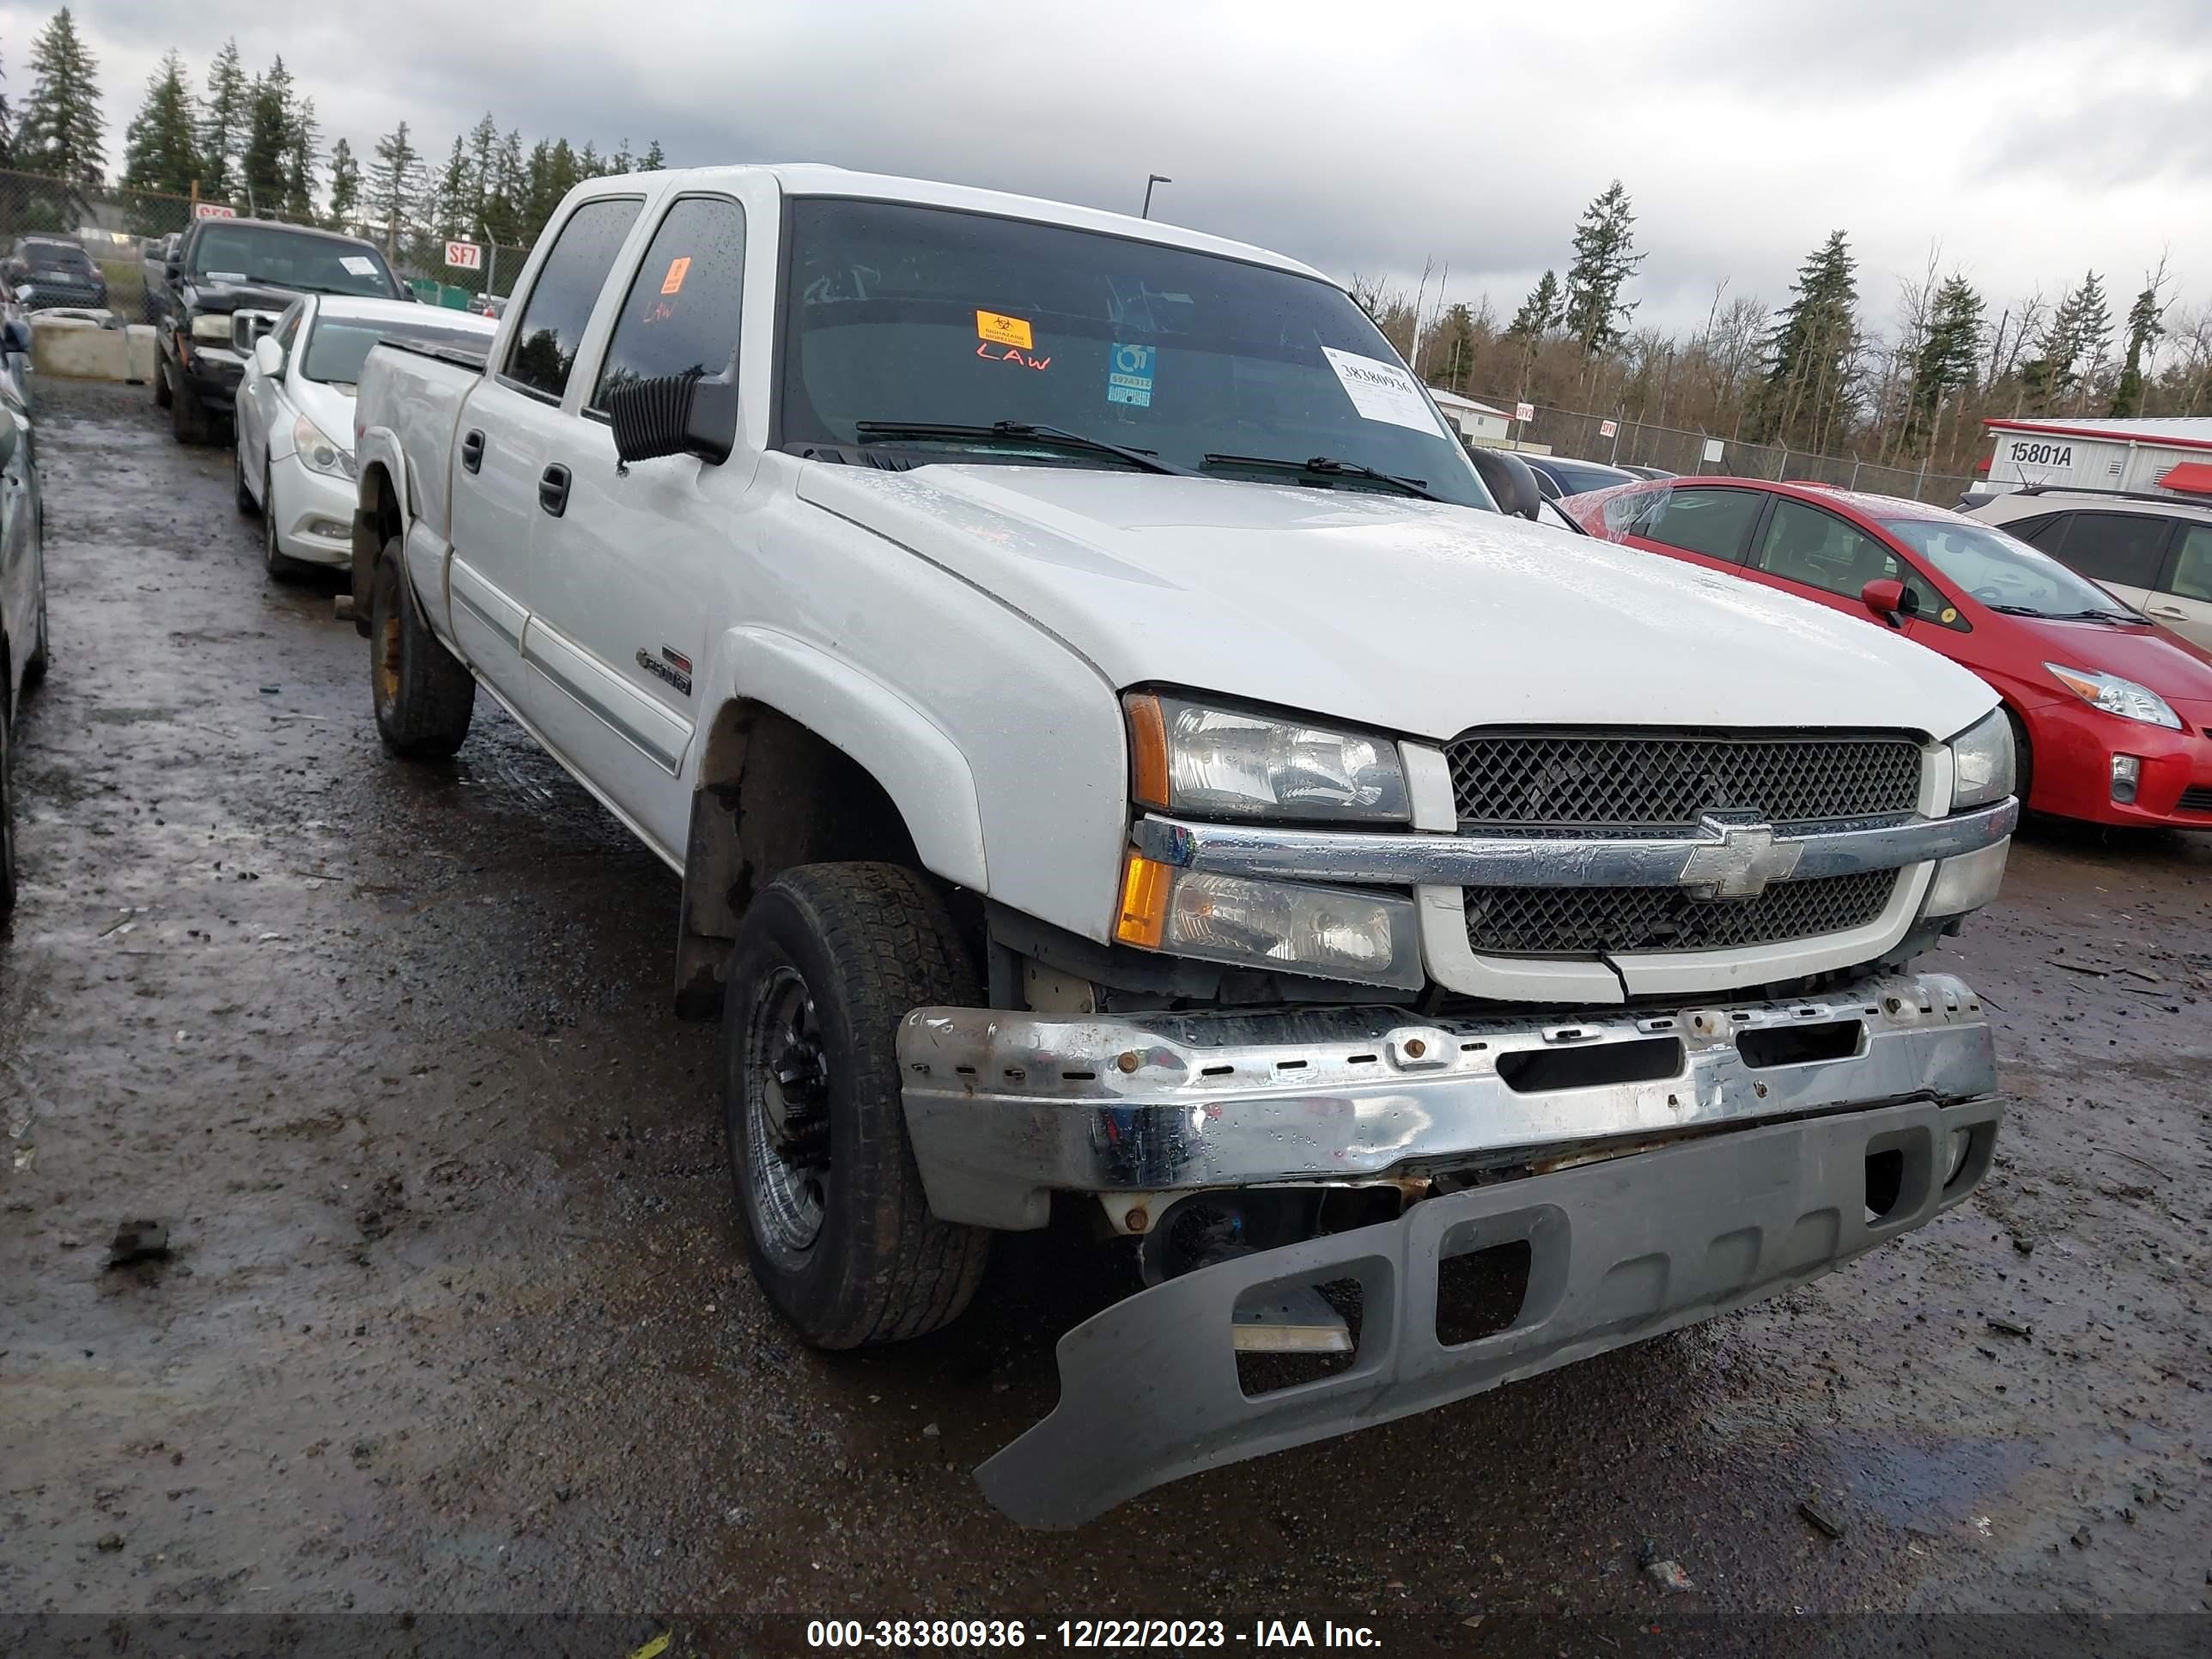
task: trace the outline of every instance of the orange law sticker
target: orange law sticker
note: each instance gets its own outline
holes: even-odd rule
[[[691,261],[690,256],[681,256],[672,259],[659,290],[663,295],[673,295],[679,292],[685,280]]]
[[[1032,349],[1034,345],[1031,325],[1025,319],[979,309],[975,313],[977,334],[981,341],[1018,348],[1024,350]]]

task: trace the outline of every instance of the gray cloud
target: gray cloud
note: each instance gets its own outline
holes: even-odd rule
[[[1173,176],[1155,203],[1159,216],[1283,249],[1334,273],[1415,282],[1425,260],[1451,267],[1448,296],[1513,308],[1541,269],[1565,267],[1575,216],[1613,176],[1626,180],[1639,211],[1641,321],[1678,325],[1703,319],[1716,283],[1777,301],[1805,252],[1835,227],[1849,230],[1863,261],[1863,292],[1878,317],[1890,308],[1894,272],[1919,270],[1931,242],[2001,296],[2092,264],[2127,270],[2170,243],[2185,281],[2212,292],[2212,147],[2186,100],[2212,70],[2212,9],[2199,0],[1954,0],[1938,7],[1899,0],[1709,0],[1686,5],[1597,0],[1541,9],[1385,0],[1352,12],[1310,1],[1126,0],[1118,7],[853,0],[831,9],[763,0],[744,8],[684,0],[623,10],[555,0],[512,9],[399,0],[343,14],[223,0],[84,0],[78,15],[102,57],[115,157],[145,74],[173,43],[198,75],[228,33],[255,69],[280,50],[333,136],[364,152],[399,118],[434,155],[489,107],[502,126],[599,144],[659,139],[677,162],[799,158],[943,178],[1130,210],[1149,171]],[[22,97],[27,41],[46,9],[0,5],[11,96]]]

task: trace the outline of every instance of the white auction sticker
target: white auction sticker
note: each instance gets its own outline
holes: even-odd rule
[[[1442,436],[1437,419],[1417,383],[1405,369],[1382,361],[1324,346],[1323,354],[1362,418],[1391,423]]]
[[[377,275],[377,266],[374,260],[366,256],[341,256],[340,264],[350,274],[365,276]]]

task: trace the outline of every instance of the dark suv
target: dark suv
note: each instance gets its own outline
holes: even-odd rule
[[[54,238],[27,237],[15,241],[8,261],[7,274],[18,301],[27,310],[67,307],[104,308],[109,301],[106,279],[83,248],[73,242]]]
[[[202,219],[187,230],[165,268],[156,336],[159,360],[154,383],[156,404],[170,410],[173,431],[179,442],[206,442],[228,424],[244,364],[256,341],[301,293],[338,294],[403,300],[413,297],[394,277],[380,250],[363,240],[283,223],[235,217]]]

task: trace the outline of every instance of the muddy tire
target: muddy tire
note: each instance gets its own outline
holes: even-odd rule
[[[14,832],[14,787],[12,780],[13,740],[4,704],[4,696],[0,696],[0,929],[4,929],[15,907],[16,893]]]
[[[893,865],[845,862],[801,866],[775,879],[753,898],[739,926],[725,997],[722,1097],[732,1171],[755,1275],[770,1301],[811,1346],[841,1350],[916,1337],[946,1325],[966,1308],[981,1280],[988,1253],[988,1231],[942,1222],[930,1212],[904,1125],[895,1039],[902,1018],[915,1006],[972,1005],[981,1001],[975,975],[943,900],[918,874]]]
[[[173,436],[178,444],[190,446],[204,445],[210,440],[212,423],[204,404],[187,385],[178,383],[170,387],[169,408]]]
[[[430,632],[402,586],[399,544],[396,538],[386,543],[373,580],[370,650],[374,709],[380,737],[390,752],[404,758],[422,760],[450,758],[465,739],[472,715],[477,684],[469,672]]]
[[[156,372],[153,379],[153,391],[155,404],[158,409],[169,410],[173,403],[166,363],[157,359]]]

